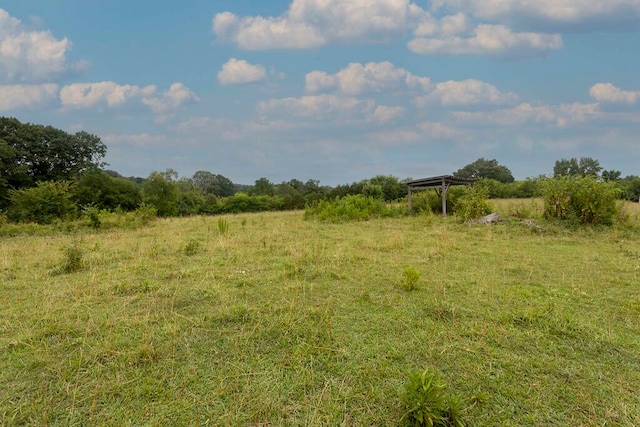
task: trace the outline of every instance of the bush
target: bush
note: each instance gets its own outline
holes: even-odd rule
[[[620,191],[613,182],[602,182],[591,176],[562,176],[541,181],[540,188],[544,203],[544,218],[563,220],[582,225],[588,224],[595,225],[612,225],[617,214],[617,206],[616,201],[619,195]]]
[[[405,391],[401,399],[405,412],[401,419],[406,421],[406,425],[420,427],[424,426],[455,427],[464,427],[465,424],[462,418],[459,401],[446,393],[446,386],[438,377],[426,370],[419,372],[415,372],[409,375],[409,381],[405,386]]]
[[[11,190],[8,195],[11,202],[7,213],[10,220],[17,222],[35,222],[41,224],[49,224],[58,219],[67,219],[76,215],[76,205],[71,201],[70,183],[66,181],[53,182],[52,180],[47,182],[39,182],[36,187],[18,190]]]
[[[477,185],[464,187],[462,196],[457,199],[455,214],[464,221],[480,218],[490,213],[491,213],[491,208],[487,200],[488,198],[488,188],[478,183]]]
[[[324,221],[337,223],[347,221],[359,221],[368,220],[374,218],[379,218],[399,216],[406,209],[400,208],[394,208],[389,206],[382,200],[360,195],[353,195],[342,198],[337,198],[331,201],[321,201],[315,205],[307,207],[305,211],[305,219],[314,218]]]

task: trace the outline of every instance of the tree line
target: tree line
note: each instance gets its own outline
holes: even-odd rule
[[[252,186],[233,183],[228,177],[208,171],[199,171],[190,177],[180,177],[175,170],[155,171],[145,178],[124,176],[105,168],[106,147],[98,137],[83,131],[71,134],[53,127],[19,122],[16,118],[0,117],[0,213],[15,222],[50,222],[60,218],[76,217],[86,208],[113,211],[132,211],[144,206],[152,206],[160,216],[173,216],[301,209],[322,201],[360,194],[389,202],[400,200],[406,196],[405,181],[393,176],[377,175],[372,178],[333,187],[320,185],[319,181],[310,179],[306,181],[294,179],[276,184],[263,177],[256,180]],[[482,179],[491,198],[526,198],[535,196],[538,190],[537,179],[515,180],[510,170],[495,159],[489,160],[482,158],[452,173],[458,178]],[[588,175],[618,183],[622,197],[637,201],[640,196],[640,178],[636,176],[621,178],[619,171],[604,171],[597,160],[589,158],[557,160],[553,170],[555,176]]]

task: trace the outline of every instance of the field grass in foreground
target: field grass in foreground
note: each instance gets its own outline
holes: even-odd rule
[[[450,392],[465,399],[484,393],[488,400],[465,411],[469,425],[546,426],[640,426],[640,232],[629,227],[571,232],[554,227],[531,227],[516,223],[489,226],[465,225],[431,215],[335,225],[302,220],[302,212],[227,216],[228,232],[219,234],[218,217],[160,220],[141,230],[7,238],[0,241],[0,425],[398,425],[403,414],[399,398],[408,372],[430,368],[448,382]],[[403,271],[411,266],[421,273],[418,290],[408,291],[403,288]]]

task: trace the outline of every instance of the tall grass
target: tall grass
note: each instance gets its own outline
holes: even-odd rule
[[[83,227],[73,234],[55,233],[0,238],[0,408],[0,425],[396,425],[407,412],[402,398],[408,372],[427,369],[447,384],[447,393],[464,398],[486,394],[486,403],[459,408],[467,425],[544,426],[640,425],[640,296],[640,233],[637,221],[626,228],[571,230],[539,234],[516,221],[490,226],[465,225],[437,216],[398,217],[337,224],[318,221],[303,221],[301,213],[264,213],[228,216],[231,232],[222,239],[210,218],[161,219],[137,229]],[[82,268],[63,275],[51,273],[60,264],[61,248],[69,246],[81,240]],[[398,285],[406,265],[420,272],[419,285],[410,293]],[[196,252],[188,250],[185,242],[199,242]]]

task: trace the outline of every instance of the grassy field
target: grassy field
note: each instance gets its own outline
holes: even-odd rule
[[[449,384],[448,391],[466,401],[483,394],[487,400],[464,410],[469,426],[640,426],[640,211],[636,203],[627,210],[636,226],[571,231],[550,225],[527,225],[516,221],[490,226],[458,224],[452,217],[420,216],[342,224],[327,224],[303,220],[301,212],[227,216],[228,231],[221,235],[218,217],[158,220],[138,230],[87,231],[0,239],[0,425],[253,425],[326,425],[330,426],[399,425],[403,414],[400,397],[409,372],[429,368]],[[409,291],[403,273],[409,267],[421,272],[417,289]],[[496,203],[499,212],[518,210],[505,201]],[[522,202],[521,210],[536,210],[535,202]]]

